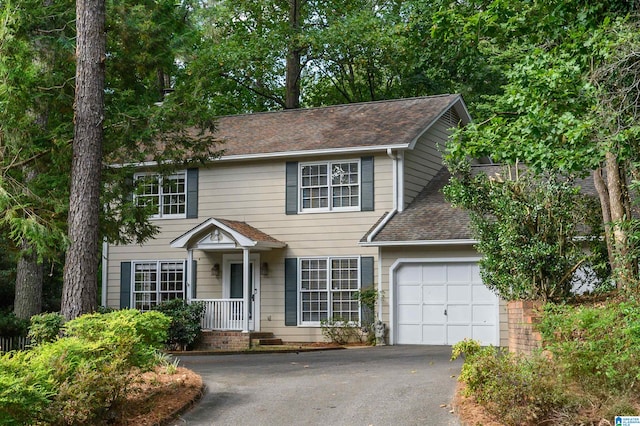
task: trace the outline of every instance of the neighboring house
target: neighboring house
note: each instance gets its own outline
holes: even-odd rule
[[[145,185],[139,200],[159,205],[155,222],[162,230],[156,238],[143,245],[107,246],[103,264],[104,296],[108,306],[147,309],[165,299],[204,300],[207,306],[203,329],[271,332],[288,343],[322,341],[320,321],[336,316],[358,323],[362,316],[361,305],[352,297],[356,291],[373,286],[382,292],[378,317],[387,324],[389,344],[452,344],[468,336],[493,345],[506,343],[506,331],[499,300],[482,285],[465,213],[452,209],[438,191],[447,180],[440,154],[452,128],[471,121],[463,101],[458,94],[405,99],[221,117],[217,126],[217,137],[223,141],[224,154],[206,166],[179,172],[158,182],[151,165],[141,165],[140,172],[133,177]]]

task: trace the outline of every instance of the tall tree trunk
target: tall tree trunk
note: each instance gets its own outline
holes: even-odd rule
[[[105,0],[77,0],[76,5],[77,44],[76,51],[76,78],[74,118],[75,122],[68,227],[68,233],[70,244],[65,260],[62,302],[62,313],[68,320],[85,313],[94,311],[97,306],[97,275],[98,269],[99,235],[98,223],[99,219],[103,131],[105,64]]]
[[[14,304],[14,314],[19,318],[24,319],[28,319],[32,316],[40,313],[42,309],[42,288],[43,284],[44,268],[42,263],[38,261],[38,256],[26,240],[23,240],[21,247],[22,255],[18,262],[17,269]]]
[[[295,109],[300,107],[300,80],[301,66],[300,62],[302,49],[299,44],[299,36],[301,25],[301,6],[302,0],[289,0],[289,24],[292,34],[293,40],[289,47],[286,60],[286,76],[285,109]]]

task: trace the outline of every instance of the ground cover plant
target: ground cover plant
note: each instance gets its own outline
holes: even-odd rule
[[[478,342],[467,340],[454,345],[453,358],[465,356],[460,380],[465,386],[465,395],[470,396],[502,425],[593,425],[612,424],[616,415],[640,415],[639,379],[640,375],[640,304],[634,301],[612,301],[585,304],[545,304],[538,327],[543,337],[543,349],[530,356],[515,354],[492,347],[481,347]]]
[[[64,425],[105,424],[116,420],[119,405],[125,400],[127,389],[133,382],[136,371],[147,371],[167,360],[156,352],[165,342],[170,319],[159,312],[141,313],[135,310],[123,310],[105,314],[89,314],[68,322],[63,327],[63,336],[37,344],[29,350],[12,352],[0,356],[0,417],[0,424],[7,425],[41,424]]]

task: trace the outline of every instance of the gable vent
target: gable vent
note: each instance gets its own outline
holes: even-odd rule
[[[450,128],[459,126],[460,118],[453,108],[451,108],[443,114],[442,119],[449,129]]]

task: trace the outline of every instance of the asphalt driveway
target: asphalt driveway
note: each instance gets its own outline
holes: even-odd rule
[[[270,353],[183,357],[180,364],[201,374],[208,391],[196,406],[175,421],[173,425],[203,426],[208,425],[414,425],[459,425],[457,417],[450,413],[450,404],[462,362],[449,362],[451,350],[449,346],[382,346],[339,350],[292,353]]]

